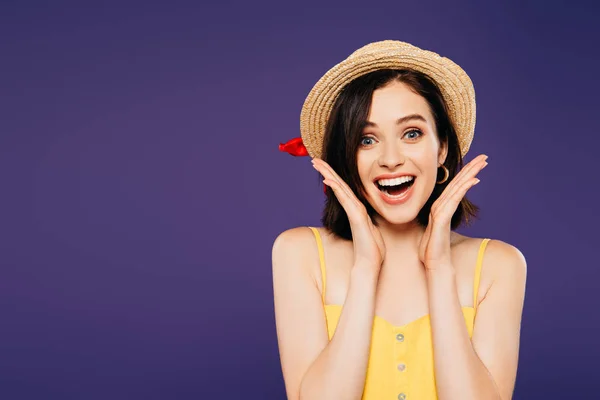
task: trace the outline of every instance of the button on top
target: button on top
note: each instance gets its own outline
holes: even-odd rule
[[[399,332],[396,336],[396,340],[400,342],[403,342],[404,340],[404,335],[400,333]]]
[[[397,365],[398,370],[402,372],[406,369],[406,365],[403,363],[401,363]]]
[[[400,393],[398,396],[398,400],[405,400],[406,398],[406,397],[405,393]]]

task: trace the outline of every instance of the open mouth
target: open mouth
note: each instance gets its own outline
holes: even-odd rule
[[[397,197],[402,196],[414,183],[417,177],[412,177],[412,179],[406,182],[394,185],[382,185],[378,182],[375,183],[379,190],[389,197]]]

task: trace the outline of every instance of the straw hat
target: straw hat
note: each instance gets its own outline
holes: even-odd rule
[[[424,50],[405,42],[394,40],[385,40],[368,44],[355,51],[347,58],[333,67],[322,76],[309,93],[302,108],[300,119],[301,142],[310,156],[321,158],[322,147],[326,124],[336,99],[345,85],[356,78],[378,69],[412,69],[426,74],[436,82],[448,107],[450,118],[455,126],[463,158],[468,151],[474,134],[476,108],[474,88],[470,79],[463,69],[449,59],[431,51]],[[282,144],[279,149],[293,153],[284,149]],[[297,152],[293,155],[305,155]]]

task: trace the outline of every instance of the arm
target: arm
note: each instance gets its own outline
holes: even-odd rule
[[[294,228],[281,233],[274,243],[272,252],[274,300],[277,334],[283,375],[289,400],[308,399],[360,399],[363,393],[371,341],[377,278],[369,266],[355,265],[352,270],[348,292],[336,331],[330,342],[328,338],[325,316],[320,292],[314,279],[309,272],[311,263],[318,262],[313,234],[305,228]],[[314,246],[314,252],[305,250]]]
[[[478,305],[472,340],[470,340],[461,310],[456,285],[454,268],[450,266],[445,267],[439,266],[427,272],[430,303],[435,372],[438,395],[441,400],[461,399],[494,400],[510,400],[514,389],[518,360],[520,329],[526,281],[526,260],[520,251],[514,247],[501,241],[491,240],[486,251],[487,267],[494,271],[494,280],[484,299]]]

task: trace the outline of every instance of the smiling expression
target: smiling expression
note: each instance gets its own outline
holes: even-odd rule
[[[357,152],[357,168],[361,182],[366,191],[364,196],[381,217],[393,224],[402,224],[414,220],[431,195],[436,183],[438,166],[445,161],[446,148],[440,146],[434,119],[427,101],[421,96],[412,91],[406,84],[396,81],[374,91],[370,109]],[[388,185],[399,184],[403,180],[379,180],[404,175],[413,176],[414,183],[404,198],[392,199],[383,193],[381,183]]]

